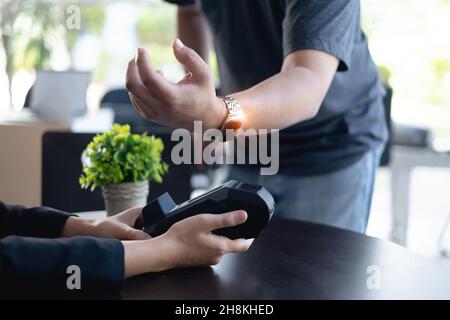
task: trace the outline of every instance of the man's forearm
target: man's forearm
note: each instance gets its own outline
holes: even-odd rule
[[[230,95],[238,100],[244,113],[243,129],[253,128],[258,129],[282,129],[299,122],[313,118],[317,113],[333,79],[338,63],[337,59],[324,53],[312,52],[299,52],[286,59],[281,72],[246,90]]]
[[[247,90],[230,95],[238,100],[242,108],[244,116],[243,129],[253,128],[256,129],[282,129],[291,125],[314,117],[318,110],[324,95],[318,84],[319,80],[310,70],[299,67],[276,75]]]
[[[195,50],[204,61],[208,62],[210,47],[210,37],[211,37],[206,19],[196,5],[190,5],[188,6],[183,6],[178,8],[177,17],[177,29],[179,38],[188,46]]]

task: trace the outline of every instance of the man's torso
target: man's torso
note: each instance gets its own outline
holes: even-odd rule
[[[322,10],[319,5],[311,5],[311,0],[296,1],[264,0],[197,0],[209,23],[213,34],[219,69],[222,94],[227,94],[246,89],[266,79],[280,71],[286,51],[286,29],[294,33],[294,37],[305,37],[304,47],[308,48],[308,39],[316,40],[311,42],[312,48],[323,39],[324,50],[351,45],[346,63],[351,64],[346,71],[343,60],[317,115],[314,119],[296,124],[280,131],[280,171],[303,175],[327,173],[344,167],[360,159],[367,151],[380,145],[387,138],[382,101],[384,91],[380,83],[377,71],[369,52],[367,40],[360,28],[359,2],[354,2],[353,15],[349,18],[352,24],[342,25],[338,21],[333,25],[327,19],[338,19],[338,3],[335,7],[327,1],[323,2],[326,11],[316,15],[316,11]],[[333,28],[352,28],[352,38],[346,42],[333,39]],[[292,25],[296,19],[307,19],[308,31],[302,30],[302,24]],[[289,19],[286,19],[287,6],[294,4],[296,8],[291,8]],[[320,34],[319,39],[314,39],[316,28]],[[297,10],[298,14],[292,16],[292,10]]]

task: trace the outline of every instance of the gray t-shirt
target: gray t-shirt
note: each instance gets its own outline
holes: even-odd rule
[[[227,94],[246,89],[280,72],[284,57],[297,50],[312,49],[326,52],[335,56],[340,60],[338,71],[316,117],[299,123],[280,131],[280,173],[307,175],[326,173],[348,166],[358,160],[369,150],[381,146],[387,137],[382,99],[384,95],[376,67],[369,53],[367,40],[361,29],[360,22],[360,4],[358,0],[166,0],[181,5],[197,3],[204,13],[209,23],[213,35],[218,62],[222,94]]]

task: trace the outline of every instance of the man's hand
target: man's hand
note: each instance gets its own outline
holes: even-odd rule
[[[138,111],[146,118],[169,126],[185,128],[192,131],[194,121],[203,121],[203,129],[220,128],[226,117],[227,112],[222,100],[216,97],[214,79],[212,71],[203,59],[193,50],[184,45],[178,38],[173,44],[173,51],[176,58],[185,68],[188,72],[183,79],[176,84],[169,82],[152,65],[146,50],[139,48],[135,58],[129,62],[126,79],[126,85],[129,91],[131,100]]]
[[[141,230],[134,228],[141,216],[142,208],[132,208],[121,213],[104,219],[92,220],[83,219],[75,217],[71,217],[67,220],[63,230],[62,236],[68,237],[73,236],[78,236],[82,235],[87,236],[91,236],[124,240],[143,240],[152,238],[148,234]]]

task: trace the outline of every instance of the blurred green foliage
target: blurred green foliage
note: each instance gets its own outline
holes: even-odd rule
[[[152,45],[157,44],[165,46],[172,43],[173,40],[176,36],[176,19],[175,21],[176,9],[174,6],[169,6],[161,5],[159,6],[153,5],[144,7],[140,12],[139,16],[136,23],[136,33],[141,44],[150,44]]]
[[[383,0],[361,0],[362,16],[361,20],[363,29],[367,35],[371,51],[382,78],[393,87],[397,101],[403,105],[414,104],[445,106],[450,106],[450,49],[450,42],[446,41],[450,23],[450,0],[431,0],[426,2],[419,0],[401,0],[397,1]]]
[[[445,19],[450,8],[450,0],[432,0],[428,3],[417,1],[368,0],[360,2],[363,10],[362,21],[363,27],[373,47],[373,53],[383,79],[392,85],[397,95],[423,103],[450,105],[450,95],[448,91],[450,55],[439,43],[445,42]],[[8,45],[8,39],[3,26],[2,35],[3,45],[7,47],[6,54],[8,61],[6,68],[8,75],[20,68],[39,69],[48,67],[56,35],[61,34],[70,54],[81,35],[86,33],[100,35],[105,23],[108,3],[81,3],[82,24],[80,30],[68,30],[64,28],[65,10],[70,0],[47,2],[35,0],[13,0],[15,5],[21,3],[20,12],[12,26],[12,45]],[[176,7],[163,2],[152,4],[135,2],[138,14],[135,24],[136,35],[140,46],[147,48],[154,64],[157,68],[179,65],[173,56],[171,44],[176,35]],[[107,82],[108,71],[126,63],[122,58],[118,59],[115,53],[102,49],[100,62],[93,71],[93,80],[97,83]],[[218,74],[216,57],[213,51],[210,56],[210,64],[218,80]],[[6,20],[1,18],[5,13],[0,12],[0,23]],[[426,20],[427,9],[432,16]],[[414,50],[428,46],[429,50]],[[420,73],[418,77],[411,76],[415,72]],[[437,18],[433,24],[435,14]]]
[[[159,5],[143,6],[137,19],[135,26],[136,33],[140,46],[144,47],[148,50],[154,65],[159,66],[169,63],[173,63],[171,44],[176,36],[176,22],[175,18],[176,12],[176,6]]]
[[[432,89],[430,90],[428,100],[432,103],[437,105],[441,105],[450,104],[450,95],[445,96],[441,93],[445,91],[444,85],[446,77],[449,77],[450,81],[450,56],[449,59],[440,59],[433,61],[432,65],[434,73],[434,83]]]
[[[26,10],[23,11],[14,27],[14,33],[23,37],[27,37],[25,47],[21,55],[15,55],[15,69],[22,67],[29,69],[42,69],[46,67],[51,55],[51,48],[46,38],[46,36],[56,28],[61,15],[55,7],[49,7],[48,5],[38,2],[33,5],[28,6]],[[27,20],[31,21],[31,29],[29,23],[27,23],[23,20]]]
[[[96,4],[98,5],[91,5],[82,7],[81,14],[81,29],[75,29],[67,30],[65,35],[66,41],[69,51],[73,49],[77,41],[82,34],[88,33],[100,36],[106,19],[106,14],[104,5]]]
[[[388,85],[392,85],[391,84],[392,71],[386,66],[382,65],[378,65],[378,70],[381,78],[384,84]]]
[[[61,33],[70,53],[81,34],[86,33],[100,35],[106,18],[104,5],[86,5],[81,7],[81,28],[69,30],[65,27],[66,21],[65,9],[70,2],[64,1],[52,3],[37,1],[29,1],[22,4],[22,8],[13,25],[13,39],[16,40],[13,44],[14,70],[22,68],[29,69],[43,69],[47,68],[52,52],[52,38]]]
[[[171,5],[163,4],[148,6],[143,7],[136,22],[136,33],[140,44],[148,50],[152,60],[152,63],[157,66],[162,66],[166,64],[171,64],[178,63],[173,59],[172,44],[173,40],[177,37],[176,26],[176,7]],[[216,82],[218,83],[218,69],[216,56],[213,50],[211,52],[209,58],[210,65],[216,78]]]

